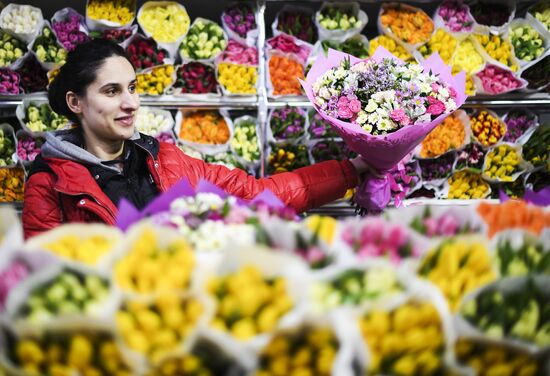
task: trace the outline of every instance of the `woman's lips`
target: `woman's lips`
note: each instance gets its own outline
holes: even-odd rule
[[[133,125],[133,122],[134,116],[125,116],[123,117],[119,117],[114,120],[124,125],[129,126]]]

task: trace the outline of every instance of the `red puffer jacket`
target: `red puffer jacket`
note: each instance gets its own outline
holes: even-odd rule
[[[156,156],[146,144],[154,142],[151,137],[145,137],[143,143],[135,143],[148,151],[147,165],[158,189],[163,192],[183,178],[187,178],[194,187],[201,178],[219,186],[229,193],[244,199],[251,199],[267,188],[275,193],[280,199],[300,212],[316,207],[343,197],[347,189],[357,186],[358,177],[353,165],[348,161],[339,162],[335,161],[322,162],[313,166],[298,169],[293,172],[283,173],[267,178],[257,179],[238,169],[230,170],[224,166],[212,165],[186,155],[174,145],[161,143]],[[25,239],[48,230],[64,222],[102,222],[114,225],[117,209],[110,199],[102,191],[86,167],[81,164],[69,160],[54,158],[43,158],[50,170],[33,173],[26,183],[23,213],[23,224]]]

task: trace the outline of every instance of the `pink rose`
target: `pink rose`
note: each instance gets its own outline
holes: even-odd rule
[[[349,103],[349,101],[347,97],[345,96],[341,96],[343,97],[340,97],[338,101],[338,105],[339,107],[342,106],[347,106]]]
[[[440,88],[440,85],[436,83],[432,83],[431,86],[432,90],[436,93],[438,93]]]
[[[350,101],[349,107],[352,112],[357,113],[361,110],[361,103],[359,100],[355,99],[354,99]]]
[[[338,117],[340,117],[342,119],[351,119],[353,116],[353,112],[348,108],[350,107],[339,107],[338,110]]]
[[[399,125],[405,126],[409,125],[411,122],[411,120],[406,114],[401,120],[399,123],[401,124]]]
[[[445,112],[445,107],[444,103],[432,97],[428,97],[428,100],[430,104],[426,112],[432,115],[436,116],[441,114]]]
[[[395,121],[398,122],[399,122],[405,117],[406,117],[405,111],[402,109],[395,109],[397,110],[393,110],[390,114],[390,118]]]

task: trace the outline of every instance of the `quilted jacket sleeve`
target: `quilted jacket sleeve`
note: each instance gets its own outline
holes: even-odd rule
[[[358,185],[358,176],[354,167],[349,161],[328,161],[298,169],[292,172],[281,173],[267,178],[258,179],[239,169],[230,170],[224,166],[209,164],[197,159],[188,156],[178,149],[180,164],[179,169],[184,168],[180,176],[189,178],[192,184],[196,183],[200,177],[219,186],[229,193],[244,199],[251,199],[266,189],[270,190],[284,202],[299,212],[308,210],[336,200],[344,196],[345,191]]]
[[[59,206],[59,199],[54,189],[53,175],[46,172],[41,172],[32,175],[26,183],[25,188],[24,207],[23,205],[22,220],[25,239],[48,230],[61,224],[63,220],[61,210]]]

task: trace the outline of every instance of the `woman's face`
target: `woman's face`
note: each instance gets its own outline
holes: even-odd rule
[[[79,100],[81,121],[84,131],[98,140],[109,142],[129,139],[134,133],[134,128],[136,113],[139,107],[139,96],[136,89],[136,74],[131,64],[124,57],[114,56],[106,59],[102,66],[98,69],[96,79],[88,87],[84,96]]]

